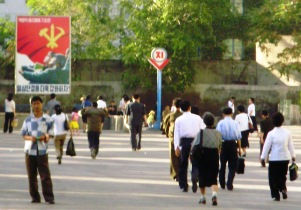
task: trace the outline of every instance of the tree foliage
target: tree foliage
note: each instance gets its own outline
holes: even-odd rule
[[[121,29],[122,33],[122,58],[128,69],[124,72],[124,80],[127,88],[145,88],[150,89],[155,87],[156,75],[156,71],[148,62],[146,58],[149,58],[151,50],[156,47],[162,47],[166,49],[172,62],[167,65],[163,71],[163,86],[165,90],[174,91],[183,91],[193,83],[196,70],[195,62],[201,59],[212,60],[220,60],[225,49],[224,40],[233,36],[232,31],[236,15],[229,0],[192,0],[188,1],[176,0],[123,0],[120,5],[121,11],[121,19],[123,22]]]
[[[291,35],[294,42],[293,46],[285,48],[282,53],[278,54],[278,57],[280,61],[272,65],[271,67],[277,69],[281,73],[287,75],[292,71],[301,71],[301,56],[300,58],[301,50],[301,29],[300,25],[301,21],[301,0],[264,0],[262,5],[249,14],[249,18],[252,25],[249,31],[251,36],[255,41],[259,42],[260,46],[263,50],[267,49],[265,44],[270,43],[277,44],[281,39],[283,35]]]

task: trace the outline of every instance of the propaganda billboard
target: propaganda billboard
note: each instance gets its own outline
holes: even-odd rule
[[[42,16],[18,16],[16,20],[16,48],[15,71],[15,94],[48,94],[52,93],[61,94],[70,94],[71,90],[71,40],[70,17]]]

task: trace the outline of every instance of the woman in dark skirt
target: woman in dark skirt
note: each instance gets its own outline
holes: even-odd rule
[[[219,152],[221,148],[222,142],[221,134],[213,128],[214,122],[214,116],[210,113],[205,113],[204,118],[204,122],[207,128],[199,132],[192,145],[193,146],[199,143],[202,135],[202,150],[198,150],[195,156],[191,157],[196,159],[198,167],[199,179],[199,183],[201,198],[199,201],[200,204],[206,204],[206,200],[205,196],[206,192],[206,187],[212,187],[212,205],[217,205],[217,192],[218,190],[217,179],[219,168]]]

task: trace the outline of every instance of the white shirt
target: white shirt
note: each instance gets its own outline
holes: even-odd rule
[[[294,152],[294,148],[291,134],[288,130],[281,127],[276,127],[271,131],[269,132],[265,141],[261,157],[261,159],[265,159],[270,151],[269,157],[269,161],[278,161],[289,160],[293,157],[296,157]]]
[[[14,100],[8,101],[10,100],[5,99],[5,112],[11,112],[9,113],[14,112],[15,108],[15,104]]]
[[[241,113],[237,115],[236,114],[235,121],[237,121],[238,122],[240,131],[242,132],[243,131],[249,130],[249,128],[248,124],[249,118],[247,114],[245,113]]]
[[[183,138],[195,138],[200,130],[200,129],[204,129],[206,127],[204,123],[202,118],[200,116],[193,114],[190,112],[184,112],[183,115],[182,115],[176,119],[175,123],[174,136],[174,145],[175,151],[178,146],[180,148],[179,143],[180,145],[180,139]]]
[[[232,110],[233,115],[235,111],[235,109],[234,104],[230,99],[228,102],[228,108],[229,106]]]
[[[107,107],[106,104],[106,102],[102,100],[99,99],[97,102],[97,108],[102,108],[103,109]]]
[[[248,115],[251,116],[255,116],[256,112],[255,111],[255,106],[253,103],[249,105],[248,108]],[[252,110],[252,114],[250,114],[251,112]]]
[[[68,120],[68,116],[64,113],[62,111],[62,113],[58,115],[54,114],[50,117],[54,120],[54,136],[58,135],[62,135],[67,133],[67,132],[64,128],[64,122],[67,117],[67,121]]]

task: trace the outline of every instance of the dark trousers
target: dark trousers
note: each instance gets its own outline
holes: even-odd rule
[[[142,124],[140,125],[130,125],[131,142],[132,148],[133,149],[141,148],[141,136],[142,128]],[[138,143],[137,140],[137,134],[138,136]]]
[[[94,150],[95,150],[95,154],[97,155],[99,150],[99,142],[100,132],[94,131],[88,131],[87,133],[88,137],[89,147],[91,151]]]
[[[181,138],[180,145],[182,147],[180,156],[179,165],[179,186],[181,189],[185,189],[188,188],[187,178],[188,162],[190,153],[191,145],[193,138]]]
[[[178,180],[179,163],[179,159],[175,154],[174,144],[174,140],[173,137],[171,138],[169,138],[169,149],[170,165],[170,176],[172,179],[176,179]]]
[[[219,180],[220,184],[222,188],[225,188],[225,183],[226,185],[225,178],[226,165],[228,162],[228,172],[227,187],[228,189],[232,189],[233,187],[233,182],[235,175],[237,167],[237,161],[238,157],[237,150],[237,145],[236,141],[232,140],[233,141],[224,141],[222,144],[222,148],[220,156],[220,161]]]
[[[34,156],[26,155],[25,160],[29,183],[29,191],[32,198],[34,200],[40,201],[41,200],[40,195],[38,191],[38,187],[37,172],[39,172],[40,177],[42,185],[42,191],[44,198],[46,202],[53,201],[54,201],[53,187],[52,184],[51,176],[49,168],[48,159],[48,155],[36,156]]]
[[[6,133],[8,130],[10,134],[11,133],[13,132],[13,126],[12,128],[11,124],[14,118],[14,113],[12,112],[5,112],[5,115],[4,128],[3,132]]]
[[[272,198],[280,198],[279,192],[288,190],[287,189],[286,186],[286,180],[287,180],[286,176],[287,174],[289,161],[269,161],[268,175],[269,179],[269,184]]]

